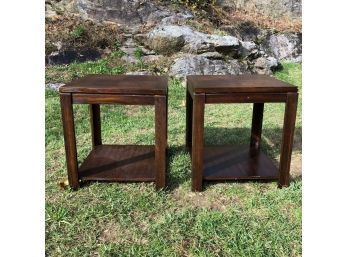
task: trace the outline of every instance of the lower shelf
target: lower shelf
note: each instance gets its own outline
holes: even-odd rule
[[[81,165],[79,169],[79,178],[83,181],[155,181],[155,147],[152,145],[101,145],[93,149]]]
[[[206,180],[216,181],[221,180],[276,180],[279,178],[279,174],[278,170],[272,162],[272,160],[260,151],[258,152],[249,150],[249,146],[233,146],[228,145],[224,146],[204,146],[204,152],[203,179]]]

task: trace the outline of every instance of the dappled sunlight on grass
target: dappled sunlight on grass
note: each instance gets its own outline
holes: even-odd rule
[[[280,190],[275,183],[259,183],[255,182],[235,183],[209,183],[201,193],[191,193],[191,160],[184,147],[185,133],[185,88],[178,80],[171,80],[169,89],[168,138],[168,189],[156,193],[153,183],[88,183],[75,192],[60,189],[57,183],[66,178],[64,147],[58,94],[50,91],[46,91],[46,252],[48,256],[301,256],[301,193],[302,187],[301,176],[301,96],[299,102],[293,156],[297,158],[291,169],[296,169],[295,178],[291,182],[290,187]],[[110,143],[128,143],[147,144],[154,142],[154,116],[152,107],[139,107],[106,105],[101,108],[102,131],[103,141]],[[250,135],[252,104],[231,105],[207,105],[205,124],[206,144],[235,143],[243,144],[248,143]],[[284,106],[280,104],[266,104],[265,109],[262,146],[276,162],[279,155]],[[84,159],[91,147],[88,110],[85,106],[74,106],[79,159]],[[278,78],[301,86],[301,66],[297,64],[284,64],[284,69],[274,75]]]

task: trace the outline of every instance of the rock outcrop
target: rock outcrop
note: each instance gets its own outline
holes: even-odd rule
[[[212,60],[203,56],[189,55],[187,56],[178,58],[174,62],[169,71],[169,75],[174,76],[181,78],[187,75],[221,75],[232,74],[237,75],[241,74],[250,73],[246,65],[236,60],[222,61],[224,60]]]
[[[151,26],[162,22],[167,24],[181,20],[191,18],[193,17],[191,13],[184,9],[174,12],[164,5],[161,5],[154,1],[132,0],[75,0],[76,11],[81,14],[84,18],[88,18],[100,21],[112,21],[127,26],[130,31],[134,30],[138,30],[143,26]]]
[[[155,29],[148,33],[143,43],[151,49],[153,49],[159,53],[166,54],[174,53],[180,51],[190,53],[196,53],[196,54],[216,51],[231,54],[237,53],[240,45],[239,40],[232,36],[221,36],[202,33],[194,30],[188,26],[166,25],[162,25],[155,28]]]
[[[46,13],[48,18],[56,15],[54,6],[71,11],[74,11],[87,20],[96,24],[103,24],[110,23],[115,24],[122,30],[121,41],[122,45],[118,49],[123,51],[122,62],[134,65],[145,63],[166,63],[165,69],[171,76],[183,77],[190,74],[207,74],[211,75],[252,73],[265,74],[270,74],[280,66],[280,61],[302,62],[302,33],[283,33],[257,27],[250,23],[244,23],[240,26],[226,25],[219,27],[219,35],[204,33],[188,25],[195,16],[185,7],[179,7],[175,10],[162,2],[135,0],[51,0],[57,4],[46,3]],[[88,43],[85,48],[55,47],[58,43],[64,45],[64,42],[56,41],[49,44],[52,49],[46,57],[47,64],[63,64],[77,61],[94,60],[111,52],[112,47],[109,38],[105,36],[105,41],[98,43],[97,49],[90,48]],[[295,0],[222,0],[216,2],[221,5],[236,8],[243,7],[244,9],[255,8],[262,13],[264,9],[271,10],[273,16],[282,15],[301,17],[301,0]],[[89,26],[100,34],[100,33],[99,26]],[[85,34],[76,38],[81,41],[85,40]],[[141,51],[141,56],[134,54]],[[116,31],[109,34],[116,35]],[[74,44],[76,39],[72,40]]]
[[[268,35],[267,39],[265,40],[261,44],[262,49],[269,55],[274,57],[280,60],[284,60],[294,62],[302,62],[302,33],[277,33]]]
[[[261,57],[257,59],[254,61],[253,72],[258,73],[256,74],[270,75],[272,74],[272,70],[273,71],[280,67],[280,63],[279,62],[276,58],[272,57]]]
[[[270,74],[280,66],[278,59],[269,55],[264,51],[260,50],[260,46],[253,42],[247,41],[242,41],[232,36],[226,36],[212,35],[196,31],[190,27],[186,26],[166,25],[161,25],[156,27],[145,36],[141,36],[139,42],[158,53],[165,55],[171,55],[179,53],[179,57],[175,59],[170,69],[169,74],[173,76],[182,77],[193,74],[198,75],[240,74],[247,73]]]

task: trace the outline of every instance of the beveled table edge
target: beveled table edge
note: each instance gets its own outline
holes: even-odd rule
[[[117,88],[114,89],[107,92],[104,91],[106,90],[90,89],[86,88],[82,86],[81,87],[69,88],[69,84],[73,81],[91,76],[105,75],[112,76],[120,76],[120,75],[100,74],[88,74],[88,75],[74,79],[66,83],[58,88],[58,92],[61,93],[70,93],[74,94],[78,93],[89,94],[106,94],[129,95],[167,95],[168,93],[168,80],[169,76],[165,75],[166,76],[150,75],[122,75],[123,76],[136,76],[140,78],[143,77],[155,77],[162,78],[163,80],[163,89],[154,88],[149,90],[145,89],[137,89],[135,90],[131,88],[129,89],[117,90]],[[83,87],[83,90],[79,90],[82,89]]]
[[[248,74],[234,75],[229,75],[186,75],[187,83],[187,88],[192,96],[194,93],[201,94],[226,94],[243,93],[247,94],[268,93],[279,93],[283,94],[295,92],[298,92],[298,87],[289,83],[283,81],[268,75],[254,74]],[[199,81],[195,81],[193,77],[200,77],[205,76],[216,77],[217,84],[219,80],[219,77],[224,76],[229,76],[233,77],[240,76],[244,75],[249,75],[251,78],[252,76],[259,77],[267,77],[278,81],[283,84],[288,85],[283,87],[269,87],[249,88],[248,87],[244,88],[227,88],[221,89],[220,87],[217,91],[215,88],[204,88],[194,85],[195,83],[199,83]],[[192,87],[196,86],[196,88]]]

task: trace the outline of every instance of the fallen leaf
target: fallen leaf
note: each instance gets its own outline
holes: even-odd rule
[[[66,188],[69,184],[68,179],[66,179],[64,180],[59,182],[58,185],[59,185],[61,189],[66,189]]]

